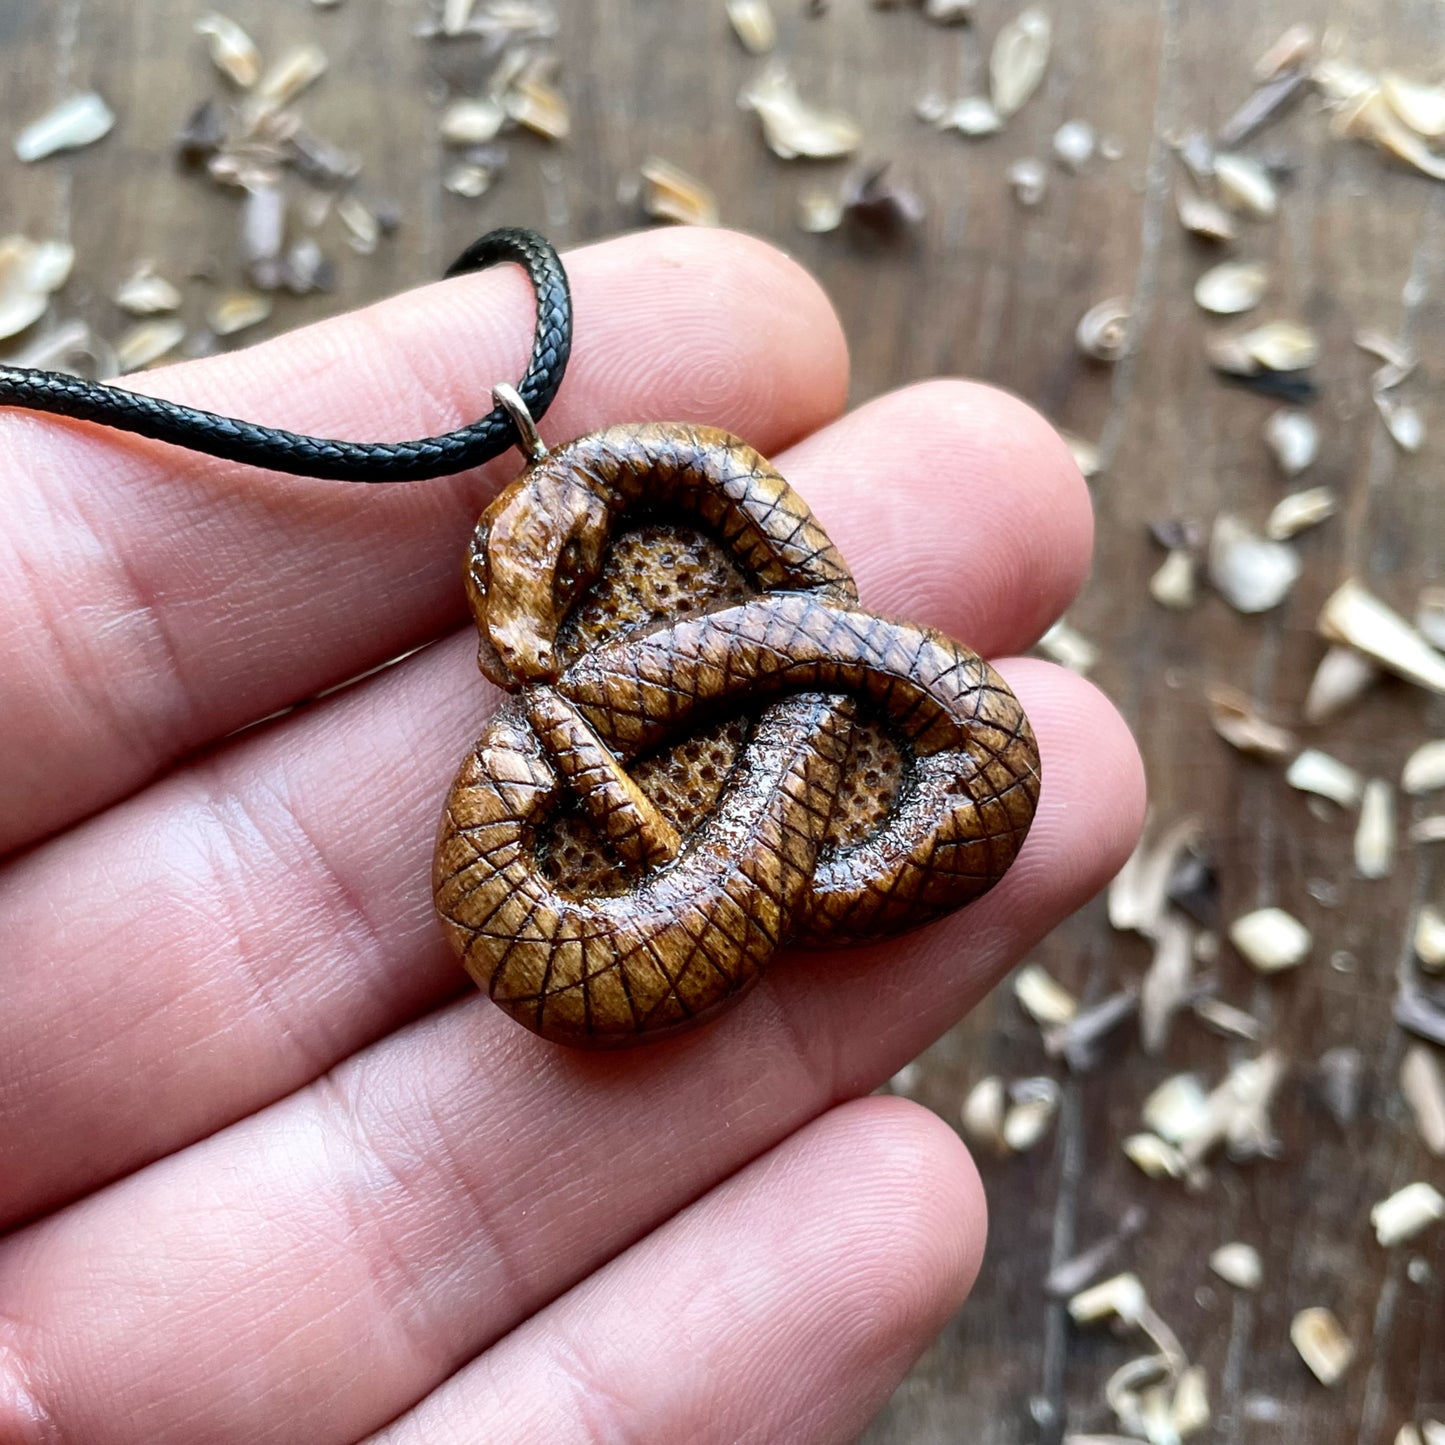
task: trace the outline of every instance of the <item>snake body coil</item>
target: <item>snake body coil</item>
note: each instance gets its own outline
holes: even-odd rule
[[[696,1024],[741,995],[784,943],[824,946],[893,934],[961,906],[997,881],[1022,845],[1039,791],[1038,758],[1028,723],[1012,694],[982,659],[938,633],[861,611],[847,567],[802,500],[755,451],[731,436],[703,428],[639,425],[588,436],[536,462],[484,513],[468,555],[467,583],[480,628],[483,672],[513,692],[464,761],[446,805],[435,861],[436,906],[469,971],[513,1017],[554,1041],[600,1046],[628,1043]],[[678,740],[739,712],[747,721],[710,806],[684,831],[632,774],[649,767],[659,797],[695,770]],[[652,606],[691,529],[701,529],[737,568],[720,595],[699,594],[679,617]],[[857,716],[890,735],[898,763],[882,811],[859,804],[848,777]],[[621,884],[582,886],[559,873],[554,842],[559,821],[579,814],[620,869]],[[608,573],[608,544],[626,523],[640,523],[626,546],[628,574]],[[608,588],[621,609],[590,606]]]

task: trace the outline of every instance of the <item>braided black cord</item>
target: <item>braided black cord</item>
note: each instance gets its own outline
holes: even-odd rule
[[[515,426],[500,406],[472,425],[439,436],[395,443],[360,443],[313,437],[251,423],[62,374],[37,369],[0,366],[0,404],[44,411],[139,434],[210,455],[295,475],[368,483],[411,481],[459,472],[499,456],[518,440]],[[560,387],[570,354],[572,322],[569,286],[559,255],[544,237],[528,229],[510,228],[491,231],[470,246],[444,273],[450,277],[509,261],[524,267],[537,300],[533,352],[518,390],[535,420],[543,416]]]

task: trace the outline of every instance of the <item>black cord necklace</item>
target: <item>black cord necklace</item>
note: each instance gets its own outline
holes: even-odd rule
[[[314,437],[231,418],[68,375],[39,369],[0,366],[0,404],[52,413],[150,437],[213,456],[296,475],[363,483],[405,482],[460,472],[499,456],[517,441],[519,428],[511,412],[500,404],[478,422],[442,435],[403,442],[361,443]],[[525,269],[536,299],[536,323],[531,360],[517,391],[532,419],[542,418],[562,383],[571,350],[572,318],[569,284],[558,253],[544,237],[528,229],[508,228],[490,232],[471,245],[446,271],[447,278],[511,261]]]

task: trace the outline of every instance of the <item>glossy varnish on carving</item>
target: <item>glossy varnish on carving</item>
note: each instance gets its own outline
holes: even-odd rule
[[[468,970],[513,1017],[552,1040],[597,1046],[627,1043],[695,1024],[740,996],[782,945],[830,946],[895,933],[961,906],[993,885],[1013,860],[1031,821],[1039,787],[1037,748],[1018,702],[985,661],[937,632],[862,611],[848,569],[804,502],[757,452],[722,431],[639,424],[587,436],[531,464],[482,516],[467,557],[467,586],[481,635],[481,670],[512,693],[465,759],[448,799],[436,854],[436,906]]]

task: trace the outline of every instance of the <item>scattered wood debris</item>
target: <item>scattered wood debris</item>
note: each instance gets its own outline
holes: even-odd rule
[[[1401,1091],[1414,1117],[1419,1134],[1429,1152],[1438,1157],[1445,1157],[1445,1069],[1441,1063],[1440,1056],[1421,1044],[1413,1044],[1407,1052],[1402,1063],[1400,1081]]]
[[[1311,466],[1318,457],[1320,441],[1318,427],[1310,414],[1298,410],[1285,409],[1273,413],[1266,424],[1265,437],[1282,473],[1287,477],[1295,477]]]
[[[1222,511],[1216,518],[1211,535],[1208,556],[1209,578],[1218,593],[1237,611],[1248,614],[1269,611],[1283,602],[1299,578],[1303,567],[1298,554],[1285,543],[1262,537],[1241,518]]]
[[[711,189],[679,167],[657,157],[650,157],[641,168],[643,209],[653,219],[691,225],[714,226],[719,222],[717,198]]]
[[[16,138],[14,145],[16,155],[22,162],[31,163],[63,151],[78,149],[93,144],[108,135],[117,120],[114,113],[100,95],[92,92],[74,96],[26,126]]]
[[[1354,579],[1347,580],[1329,597],[1322,609],[1316,627],[1328,641],[1352,647],[1393,674],[1438,693],[1445,693],[1445,655],[1433,648],[1415,628]]]
[[[1230,687],[1216,684],[1207,690],[1211,721],[1216,732],[1229,744],[1244,753],[1258,757],[1278,759],[1293,755],[1298,750],[1298,741],[1293,733],[1265,718],[1245,695]]]
[[[1348,811],[1359,806],[1364,790],[1364,781],[1356,771],[1332,756],[1319,749],[1310,748],[1304,750],[1297,755],[1286,772],[1286,782],[1298,790],[1326,798]]]
[[[1008,1088],[1009,1105],[1003,1119],[1002,1136],[1007,1147],[1015,1153],[1023,1153],[1035,1147],[1044,1137],[1052,1125],[1060,1104],[1061,1092],[1057,1083],[1047,1075],[1014,1081]]]
[[[1229,928],[1229,938],[1237,950],[1261,973],[1272,974],[1296,967],[1305,961],[1313,945],[1312,935],[1306,927],[1286,911],[1277,907],[1266,907],[1241,916]]]
[[[1263,298],[1269,286],[1269,271],[1262,262],[1225,261],[1211,268],[1201,275],[1195,286],[1194,297],[1201,309],[1216,315],[1233,315],[1253,309]]]
[[[1210,1256],[1209,1262],[1211,1270],[1223,1280],[1241,1290],[1252,1291],[1259,1289],[1263,1279],[1263,1267],[1259,1251],[1247,1244],[1235,1242],[1221,1245]]]
[[[1375,1205],[1371,1210],[1370,1219],[1379,1243],[1386,1248],[1392,1248],[1414,1239],[1432,1225],[1445,1219],[1445,1196],[1431,1184],[1422,1181],[1410,1184]]]
[[[1026,964],[1015,972],[1013,983],[1015,996],[1022,1007],[1036,1023],[1042,1026],[1066,1024],[1077,1015],[1079,1007],[1077,999],[1038,964]]]
[[[991,100],[998,114],[1005,119],[1016,113],[1032,96],[1039,86],[1047,67],[1052,45],[1052,27],[1048,16],[1042,9],[1030,8],[1024,10],[998,32],[991,52],[989,66]]]
[[[1301,1357],[1319,1381],[1326,1386],[1333,1386],[1341,1380],[1354,1360],[1355,1347],[1332,1312],[1322,1307],[1313,1307],[1296,1313],[1291,1325],[1290,1338]]]
[[[52,296],[64,287],[74,266],[74,249],[68,243],[55,241],[33,241],[20,234],[0,238],[0,341],[16,336],[30,327],[46,313]]]
[[[781,159],[831,159],[853,154],[862,144],[862,128],[850,116],[810,105],[801,98],[791,74],[782,64],[775,62],[768,65],[740,94],[739,104],[759,115],[767,145]]]
[[[727,0],[726,13],[735,35],[747,52],[755,56],[767,55],[775,49],[777,44],[777,31],[776,22],[768,0]]]

